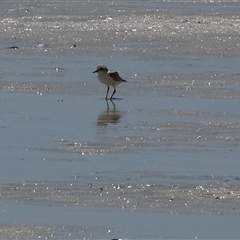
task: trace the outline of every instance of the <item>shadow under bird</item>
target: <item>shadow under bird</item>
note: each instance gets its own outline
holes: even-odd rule
[[[122,79],[117,71],[109,70],[108,69],[105,65],[99,65],[95,71],[92,72],[98,74],[98,80],[102,83],[106,85],[107,85],[107,91],[105,99],[108,99],[109,86],[111,86],[115,89],[114,90],[110,98],[111,100],[116,92],[116,86],[122,83],[123,82],[127,82],[126,80]]]

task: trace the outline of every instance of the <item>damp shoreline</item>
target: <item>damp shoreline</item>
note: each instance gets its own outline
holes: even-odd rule
[[[239,16],[240,4],[236,2],[201,1],[188,3],[175,1],[164,2],[126,1],[104,1],[100,4],[95,1],[67,2],[20,2],[13,3],[2,2],[0,12],[1,19],[0,34],[1,61],[0,70],[0,123],[1,145],[0,194],[0,237],[6,239],[75,239],[80,238],[89,239],[218,238],[239,238],[238,223],[240,218],[239,211],[239,131],[240,126],[239,115],[239,41],[240,23]],[[128,82],[117,87],[116,98],[111,101],[105,101],[106,86],[101,85],[92,73],[100,63],[118,71]]]

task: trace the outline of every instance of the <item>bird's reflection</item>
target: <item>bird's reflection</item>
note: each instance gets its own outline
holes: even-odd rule
[[[119,121],[121,117],[121,112],[116,110],[116,106],[114,102],[111,100],[106,100],[107,108],[107,110],[100,113],[97,120],[97,125],[100,126],[106,126],[110,124],[117,124]],[[110,102],[112,103],[109,103]]]

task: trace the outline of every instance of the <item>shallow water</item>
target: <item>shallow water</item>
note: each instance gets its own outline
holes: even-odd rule
[[[104,208],[79,208],[57,207],[51,206],[47,208],[39,207],[35,207],[21,205],[14,208],[14,204],[9,204],[9,206],[4,205],[6,210],[4,216],[10,223],[0,228],[5,232],[3,236],[15,238],[28,236],[30,239],[34,237],[43,236],[49,239],[74,239],[85,238],[89,239],[98,238],[104,238],[111,239],[120,237],[126,240],[130,236],[133,238],[142,238],[146,239],[161,238],[176,238],[180,235],[185,238],[207,238],[215,238],[216,236],[228,238],[230,231],[233,236],[238,236],[238,215],[232,212],[228,215],[213,214],[196,209],[190,213],[173,211],[172,213],[149,211],[141,210],[137,211],[133,210],[124,210]],[[17,217],[24,212],[25,217],[24,225],[18,225],[19,222],[23,223],[22,219]],[[12,226],[9,217],[14,216],[17,223]],[[57,222],[65,227],[52,226],[48,227]],[[231,223],[226,232],[226,221]],[[36,227],[31,225],[33,220],[37,225]],[[138,222],[144,222],[144,224],[141,228]],[[213,229],[208,229],[210,224]],[[12,212],[17,209],[17,213]],[[71,221],[71,226],[68,225]],[[43,221],[40,219],[46,219]]]
[[[63,3],[29,3],[21,2],[11,5],[4,1],[0,11],[2,19],[1,32],[0,124],[1,144],[0,193],[1,225],[0,236],[7,239],[36,238],[56,239],[97,238],[240,238],[237,226],[239,220],[239,127],[239,49],[238,42],[239,36],[238,3],[179,3],[175,2],[165,3],[157,2],[150,4],[142,1],[130,2],[112,1],[99,4],[95,1]],[[106,87],[101,85],[92,72],[100,62],[117,69],[128,82],[117,87],[116,100],[105,102]],[[14,50],[6,47],[19,46]]]

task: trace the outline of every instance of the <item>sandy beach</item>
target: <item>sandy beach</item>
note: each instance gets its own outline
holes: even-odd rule
[[[33,1],[1,2],[0,15],[0,46],[1,50],[0,67],[0,136],[0,239],[168,239],[172,238],[233,239],[240,238],[238,227],[240,218],[239,151],[240,135],[240,79],[239,75],[240,57],[240,3],[224,1],[190,1],[186,2],[172,1],[89,1]],[[120,72],[120,75],[129,82],[118,85],[114,101],[104,99],[107,88],[99,82],[93,72],[100,63]]]

